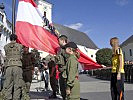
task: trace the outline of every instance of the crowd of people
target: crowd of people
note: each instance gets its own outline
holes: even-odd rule
[[[1,98],[4,100],[29,100],[30,98],[30,93],[29,95],[31,83],[32,82],[33,74],[36,74],[36,71],[34,71],[35,67],[38,67],[39,71],[41,74],[41,79],[44,80],[45,84],[45,89],[48,90],[49,88],[48,80],[50,76],[50,83],[53,93],[53,94],[49,96],[49,99],[52,99],[57,98],[57,93],[59,93],[59,88],[63,99],[64,100],[71,100],[75,99],[76,100],[80,100],[80,89],[78,71],[78,59],[79,55],[77,52],[77,45],[73,42],[68,42],[67,36],[63,35],[62,35],[58,38],[59,40],[60,47],[58,51],[57,55],[49,55],[45,58],[43,58],[39,64],[36,64],[35,57],[33,53],[29,51],[29,47],[23,46],[20,44],[16,43],[17,37],[15,34],[11,34],[10,39],[11,42],[4,46],[5,53],[4,66],[5,70],[3,88],[1,94]]]
[[[42,59],[40,63],[38,64],[35,58],[36,58],[34,54],[35,53],[29,52],[29,47],[23,46],[20,44],[16,43],[17,37],[15,34],[11,34],[10,38],[11,42],[4,46],[5,53],[4,64],[4,69],[2,72],[4,71],[4,80],[2,92],[1,91],[0,97],[4,100],[29,100],[30,98],[30,87],[32,82],[33,76],[34,75],[38,75],[37,72],[39,71],[41,75],[40,79],[44,81],[45,83],[45,91],[49,90],[49,80],[50,78],[50,83],[53,93],[49,97],[49,99],[52,99],[57,98],[57,94],[61,93],[62,99],[65,100],[80,100],[80,89],[79,78],[78,63],[78,59],[80,55],[77,51],[77,45],[73,42],[68,42],[68,40],[67,36],[63,35],[59,36],[58,39],[60,47],[56,55],[49,54],[49,55]],[[124,67],[124,60],[122,50],[119,46],[119,41],[117,37],[111,38],[110,43],[112,47],[113,54],[112,57],[111,88],[111,92],[112,100],[124,100],[124,72],[125,74]]]

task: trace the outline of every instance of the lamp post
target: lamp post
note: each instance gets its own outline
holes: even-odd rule
[[[15,34],[15,12],[16,4],[16,0],[12,0],[12,34]]]

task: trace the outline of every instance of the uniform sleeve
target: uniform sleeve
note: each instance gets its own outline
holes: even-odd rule
[[[56,64],[63,66],[67,65],[65,64],[65,60],[64,56],[65,58],[64,54],[65,54],[63,49],[60,49],[60,50],[56,56],[55,59]]]
[[[77,62],[75,60],[71,59],[68,63],[68,67],[67,65],[68,71],[68,77],[67,84],[67,88],[70,88],[74,86],[74,82],[76,75],[76,69],[77,71],[76,67],[77,69],[76,65],[77,67]]]

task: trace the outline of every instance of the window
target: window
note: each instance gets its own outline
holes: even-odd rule
[[[129,48],[130,56],[132,56],[132,50],[130,49]]]
[[[2,21],[2,14],[0,12],[0,21]]]
[[[3,22],[4,14],[3,16],[0,12],[0,21]]]

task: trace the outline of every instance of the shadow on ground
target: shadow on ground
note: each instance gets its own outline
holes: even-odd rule
[[[30,98],[33,99],[46,99],[47,100],[50,95],[52,92],[50,91],[45,91],[39,92],[41,91],[37,92],[39,91],[34,92],[36,91],[31,91],[30,94]]]
[[[35,100],[38,100],[39,99],[39,100],[42,99],[42,100],[49,100],[49,98],[48,97],[52,94],[52,91],[49,90],[49,91],[36,91],[36,92],[35,91],[32,91],[30,92],[30,99],[33,100],[35,99]],[[57,99],[54,99],[54,100],[60,100],[60,98],[57,97]],[[52,100],[53,100],[53,99]]]
[[[79,100],[89,100],[87,99],[79,98],[81,99]]]
[[[45,100],[51,100],[48,98],[52,94],[52,91],[43,91],[42,92],[40,91],[38,92],[38,91],[35,92],[35,91],[32,91],[30,92],[30,98],[31,98],[31,100],[34,100],[35,99],[35,100],[38,100],[38,99],[43,99],[43,100],[45,99]],[[83,98],[80,98],[80,100],[88,100],[88,99],[83,99]],[[54,99],[54,100],[61,100],[60,98]],[[52,100],[53,100],[53,99]]]

